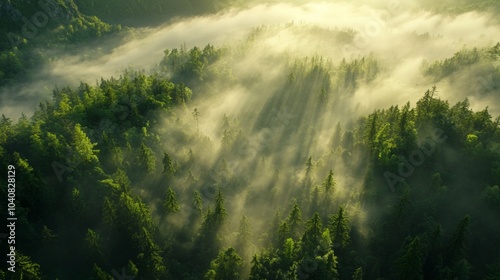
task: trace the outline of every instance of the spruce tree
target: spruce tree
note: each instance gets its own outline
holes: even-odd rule
[[[163,206],[167,213],[175,213],[179,211],[180,210],[180,206],[177,200],[175,195],[175,191],[170,187],[169,187],[166,192],[165,199],[163,203]]]
[[[327,194],[330,194],[334,192],[336,184],[336,182],[334,178],[333,170],[331,168],[327,177],[326,176],[324,183],[323,181],[323,186]]]
[[[291,237],[292,237],[296,240],[300,239],[301,233],[300,235],[302,223],[302,214],[298,204],[296,203],[289,214],[287,221],[288,225],[289,225]]]
[[[329,226],[332,237],[334,243],[342,247],[346,247],[350,241],[349,230],[350,232],[349,219],[347,216],[346,212],[342,206],[339,206],[338,212],[330,217],[329,222]]]

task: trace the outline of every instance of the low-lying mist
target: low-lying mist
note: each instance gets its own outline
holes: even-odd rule
[[[182,19],[166,25],[135,30],[121,46],[112,48],[102,45],[103,56],[73,55],[40,49],[51,57],[51,62],[42,70],[25,81],[2,89],[0,95],[3,113],[14,118],[19,117],[21,112],[30,113],[39,102],[50,98],[52,87],[76,86],[81,81],[93,84],[102,77],[118,76],[126,68],[151,70],[163,56],[164,49],[211,45],[219,47],[236,45],[241,41],[249,40],[256,28],[269,29],[254,40],[253,48],[240,59],[247,62],[255,57],[285,53],[289,59],[302,58],[313,54],[336,63],[344,58],[350,60],[372,53],[380,62],[381,70],[378,79],[369,87],[361,87],[355,92],[364,107],[368,106],[365,101],[370,100],[371,107],[365,109],[364,114],[375,108],[417,100],[420,94],[433,83],[438,84],[443,98],[454,102],[469,96],[470,92],[448,95],[446,89],[453,86],[446,79],[431,82],[422,77],[419,65],[424,60],[430,62],[446,58],[465,48],[493,46],[495,35],[499,33],[499,27],[490,14],[473,12],[453,16],[436,14],[423,10],[416,9],[406,2],[393,1],[386,6],[376,0],[362,4],[339,2],[332,3],[322,2],[261,4],[245,9],[230,9],[215,15]],[[280,67],[282,61],[270,65],[244,64],[247,71],[271,73]],[[497,111],[489,95],[488,101],[474,100],[472,108],[479,108],[488,102],[493,111]],[[349,31],[342,35],[330,32],[336,29]],[[285,28],[292,25],[296,28]]]

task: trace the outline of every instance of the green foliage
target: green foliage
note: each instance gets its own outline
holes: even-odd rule
[[[485,201],[492,206],[496,207],[500,206],[500,190],[499,186],[495,186],[497,185],[493,186],[489,186],[484,189],[482,196]]]
[[[180,210],[180,206],[175,195],[175,194],[174,190],[170,187],[169,187],[166,192],[165,197],[163,204],[164,209],[168,212],[166,213],[175,213],[179,211]]]
[[[399,271],[398,278],[403,279],[423,279],[422,267],[423,267],[425,255],[425,248],[418,236],[409,241],[405,246],[403,254],[398,261],[399,263]]]
[[[171,176],[175,171],[174,163],[170,155],[165,152],[164,155],[162,162],[163,164],[163,173],[167,175],[167,176]]]
[[[153,173],[156,169],[156,159],[154,153],[151,148],[147,147],[144,143],[142,143],[136,156],[139,168],[140,168],[148,173]]]
[[[39,264],[32,262],[31,258],[22,254],[18,253],[16,257],[16,262],[17,266],[16,271],[14,274],[14,278],[16,279],[20,279],[41,280],[42,276]]]
[[[103,22],[97,17],[83,14],[78,10],[78,6],[71,0],[64,1],[56,0],[38,1],[34,3],[14,0],[3,2],[0,8],[1,15],[0,20],[0,37],[7,39],[0,41],[0,85],[11,84],[25,77],[34,70],[37,70],[49,60],[36,49],[41,48],[53,48],[66,49],[73,44],[93,41],[107,35],[120,33],[121,25],[113,25]]]
[[[221,77],[230,80],[231,76],[229,72],[223,68],[219,68],[214,64],[221,58],[224,51],[223,49],[216,49],[211,45],[209,44],[202,49],[195,47],[188,51],[183,48],[179,49],[165,50],[165,55],[163,59],[160,63],[161,71],[171,75],[173,81],[184,82],[190,87],[196,88],[203,83],[204,88],[205,87],[209,86],[210,82]]]
[[[466,244],[466,240],[469,230],[470,219],[469,216],[465,216],[458,224],[448,245],[448,256],[447,260],[449,264],[454,264],[458,262],[465,256]]]
[[[343,131],[338,120],[322,120],[318,112],[341,100],[337,92],[351,94],[363,83],[370,83],[377,77],[378,63],[372,56],[334,65],[318,56],[297,61],[282,78],[286,98],[272,98],[249,129],[247,120],[224,117],[215,133],[221,140],[221,153],[213,155],[208,147],[209,140],[198,127],[200,111],[189,111],[192,95],[211,90],[215,81],[228,74],[223,55],[227,51],[208,47],[166,51],[160,66],[162,73],[147,75],[142,72],[125,71],[119,78],[102,79],[93,86],[82,82],[78,87],[54,88],[53,101],[42,104],[31,119],[23,115],[16,124],[4,116],[0,121],[0,163],[16,165],[17,194],[20,250],[19,267],[25,279],[113,279],[108,271],[124,267],[129,275],[139,279],[273,279],[373,279],[385,278],[406,279],[497,279],[498,266],[494,261],[499,241],[492,219],[497,214],[500,201],[499,181],[500,159],[495,148],[499,138],[498,119],[493,121],[488,109],[473,112],[467,99],[452,106],[437,97],[436,87],[427,91],[413,109],[409,103],[380,110],[347,124]],[[268,115],[276,104],[288,105],[287,100],[293,101],[297,123],[276,130],[263,151],[257,151],[254,158],[239,153],[252,132],[268,125]],[[112,27],[92,18],[76,17],[57,28],[63,42],[80,42],[114,31]],[[311,124],[318,120],[335,130],[326,152],[322,151]],[[11,67],[15,76],[23,70],[22,52],[20,48],[0,57],[0,66]],[[432,69],[453,72],[467,62],[476,63],[472,54],[464,53]],[[388,191],[383,175],[391,171],[403,187]],[[268,211],[285,203],[292,206],[284,220],[279,212],[273,218]],[[454,230],[448,221],[468,214],[475,218],[472,224],[467,215]],[[400,171],[403,161],[412,163],[413,171],[403,176]],[[307,100],[318,102],[318,111],[302,110]],[[315,174],[329,174],[317,186],[312,183]],[[497,59],[497,47],[488,51],[489,59]],[[416,165],[414,155],[422,152],[424,160]],[[311,180],[306,187],[297,170]],[[59,164],[64,172],[54,172],[53,163]],[[475,246],[466,251],[469,237]],[[227,163],[242,163],[239,170]],[[155,170],[161,162],[163,175]],[[4,187],[0,192],[5,198],[8,192]],[[178,186],[177,192],[164,186]],[[311,119],[309,124],[301,126],[301,122]],[[222,163],[213,168],[213,160]],[[366,177],[362,185],[356,179]],[[324,195],[335,193],[335,199]],[[209,191],[219,187],[215,194]]]
[[[222,251],[221,251],[215,260],[211,262],[210,269],[205,275],[205,279],[210,280],[236,280],[240,279],[240,269],[243,263],[241,259],[234,249],[231,247],[227,249]]]
[[[330,232],[332,235],[332,239],[334,243],[342,247],[346,247],[350,241],[349,230],[350,232],[349,219],[343,207],[339,206],[337,213],[332,215],[329,219],[329,224]]]
[[[98,158],[96,154],[100,151],[94,149],[97,144],[91,142],[85,133],[81,128],[80,124],[76,124],[73,131],[72,139],[72,143],[74,147],[75,151],[75,157],[73,160],[76,162],[82,161],[87,164],[94,163],[98,162]]]
[[[237,238],[238,242],[244,245],[248,245],[249,242],[251,242],[252,236],[251,229],[251,225],[246,216],[244,214],[242,218],[240,221],[238,233]]]
[[[311,254],[321,245],[323,231],[323,227],[321,219],[317,211],[311,219],[306,222],[305,231],[302,237],[301,243],[302,247],[302,253]],[[328,248],[322,248],[323,250]]]
[[[486,280],[492,280],[500,278],[500,261],[496,261],[492,263],[487,265],[487,269],[488,271],[486,277],[483,279]]]
[[[194,193],[192,203],[193,209],[197,212],[195,213],[201,217],[203,208],[203,204],[201,195],[199,191],[194,191]]]
[[[352,279],[355,280],[362,280],[363,278],[363,271],[361,267],[359,268],[357,268],[353,274]]]
[[[108,21],[115,22],[120,22],[128,18],[133,18],[140,20],[140,24],[155,23],[166,16],[168,17],[179,16],[191,16],[201,14],[216,12],[220,9],[229,6],[228,1],[222,1],[218,2],[213,0],[205,1],[195,0],[191,0],[183,2],[179,2],[170,0],[163,1],[157,0],[146,1],[135,0],[119,1],[113,0],[104,2],[92,0],[74,0],[81,12],[88,14],[93,14]]]
[[[476,47],[471,50],[465,49],[454,54],[454,56],[446,59],[442,61],[437,61],[432,64],[425,70],[425,74],[433,77],[437,80],[454,72],[466,66],[471,65],[477,62],[481,59],[482,53]]]
[[[328,175],[323,183],[323,187],[325,188],[326,193],[332,193],[334,190],[336,183],[333,174],[333,170],[330,170]]]
[[[296,240],[298,240],[301,235],[302,229],[302,213],[300,209],[298,204],[296,202],[293,207],[286,221],[290,231],[291,237],[292,237]]]

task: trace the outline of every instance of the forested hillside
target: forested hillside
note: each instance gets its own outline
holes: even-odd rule
[[[4,89],[10,93],[17,84],[22,90],[25,80],[52,76],[36,69],[39,58],[49,67],[57,65],[73,79],[53,85],[50,97],[18,119],[3,113],[0,122],[0,181],[0,218],[8,224],[15,215],[15,230],[0,230],[1,265],[0,279],[205,279],[209,280],[262,279],[472,279],[489,280],[500,279],[500,141],[498,96],[500,43],[487,35],[497,31],[495,23],[481,31],[486,36],[457,38],[455,21],[448,12],[431,10],[425,1],[419,9],[448,14],[441,19],[442,29],[422,32],[418,23],[410,23],[416,30],[386,29],[379,36],[348,25],[291,22],[261,25],[231,33],[225,44],[179,42],[177,48],[167,48],[158,43],[162,56],[153,64],[137,69],[120,63],[131,43],[132,54],[155,51],[147,29],[128,29],[117,24],[120,20],[137,15],[159,16],[172,4],[168,1],[127,1],[127,6],[109,1],[59,1],[50,8],[69,15],[63,19],[50,16],[44,31],[12,48],[7,43],[2,54]],[[264,9],[299,13],[307,20],[332,7],[358,15],[350,4],[309,3],[254,6],[261,18]],[[222,7],[219,14],[196,17],[153,31],[152,36],[174,35],[197,20],[203,24],[252,19],[243,11],[224,14]],[[36,14],[35,3],[2,3],[2,30],[22,34],[22,25],[3,13],[15,5],[22,14]],[[216,12],[198,3],[182,2],[196,9],[172,5],[172,14],[183,16]],[[84,67],[96,72],[93,81],[72,82]],[[100,63],[121,65],[122,69],[111,76],[99,73]],[[51,47],[57,49],[53,54],[72,55],[78,59],[43,57]],[[97,49],[111,40],[109,53]],[[15,250],[15,270],[9,263]]]
[[[111,25],[102,21],[95,16],[91,16],[80,13],[78,6],[71,0],[65,1],[42,0],[35,3],[20,1],[0,1],[0,8],[0,63],[0,86],[14,84],[29,77],[42,66],[54,58],[40,51],[40,49],[75,49],[78,44],[95,41],[109,35],[119,33],[123,27],[119,25]]]

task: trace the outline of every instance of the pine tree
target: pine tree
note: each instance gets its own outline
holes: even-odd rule
[[[354,280],[363,280],[363,271],[361,267],[359,268],[357,268],[354,272],[352,278]]]
[[[200,234],[203,239],[205,235],[206,236],[211,236],[215,230],[214,215],[209,205],[207,208],[207,210],[204,216],[204,220],[202,224],[202,229]]]
[[[424,263],[425,259],[424,244],[423,245],[419,236],[414,238],[405,246],[403,254],[398,261],[399,268],[398,269],[398,279],[419,280],[423,280],[423,275],[422,270]]]
[[[306,176],[307,178],[311,176],[311,174],[314,169],[314,165],[312,161],[312,156],[310,156],[307,161],[306,164]]]
[[[197,125],[197,135],[199,135],[199,118],[200,114],[197,108],[194,108],[193,112],[192,113],[192,114],[196,121]]]
[[[238,241],[243,243],[244,244],[248,244],[248,242],[250,242],[252,236],[251,231],[251,225],[245,215],[243,215],[241,221],[240,219],[239,229],[237,237]]]
[[[199,191],[195,190],[193,195],[193,199],[192,204],[193,208],[196,212],[196,215],[200,217],[201,217],[202,213],[203,206],[202,203],[202,199],[201,195]]]
[[[338,212],[330,217],[329,222],[330,233],[332,234],[334,244],[336,244],[342,247],[346,247],[350,241],[349,230],[350,232],[349,219],[343,207],[339,206]]]
[[[85,133],[81,128],[81,124],[76,124],[74,128],[72,137],[72,141],[75,151],[75,158],[73,160],[75,164],[84,163],[94,163],[98,162],[98,158],[96,154],[100,151],[93,149],[98,144],[92,143]]]
[[[399,199],[396,204],[392,207],[392,212],[393,218],[395,223],[398,223],[402,221],[408,222],[407,219],[406,219],[411,210],[411,206],[410,191],[408,185],[405,185],[403,192],[399,198]]]
[[[286,221],[284,221],[279,227],[276,233],[277,244],[280,249],[284,244],[285,240],[288,240],[286,239],[290,238],[290,227]]]
[[[248,255],[247,254],[248,250],[251,243],[252,234],[251,231],[251,225],[245,215],[244,214],[242,218],[240,221],[239,228],[237,236],[236,248],[244,258]]]
[[[354,136],[352,131],[345,131],[342,137],[341,144],[341,146],[345,149],[349,151],[352,150],[354,143]]]
[[[190,148],[188,152],[188,157],[187,164],[189,165],[195,162],[194,161],[195,159],[194,154],[191,148]]]
[[[319,203],[321,194],[320,193],[320,188],[319,186],[315,186],[312,191],[311,195],[310,208],[310,212],[313,213],[319,211],[320,211],[320,207]]]
[[[138,151],[137,156],[138,163],[140,167],[148,173],[153,173],[156,169],[156,159],[153,151],[143,143],[141,143],[141,145]]]
[[[335,131],[332,137],[332,144],[331,148],[334,150],[340,145],[341,141],[342,131],[340,122],[338,122],[336,126]]]
[[[323,227],[321,219],[318,212],[315,212],[312,218],[307,221],[304,233],[301,240],[302,252],[311,254],[317,249],[320,244],[322,239]]]
[[[210,269],[205,275],[205,280],[236,280],[241,279],[240,274],[240,270],[243,264],[241,257],[237,254],[234,248],[230,247],[226,250],[221,250],[216,259],[211,262]]]
[[[163,165],[163,174],[167,174],[165,175],[170,176],[175,172],[174,164],[172,159],[168,153],[164,152],[164,157],[162,161]]]
[[[291,237],[292,237],[296,240],[300,239],[301,234],[300,234],[302,222],[302,214],[298,204],[296,203],[289,214],[287,221],[288,225],[289,225]]]
[[[40,270],[40,265],[36,263],[32,262],[31,258],[22,254],[19,253],[16,257],[16,261],[17,265],[15,270],[14,277],[11,279],[24,279],[41,280],[42,278]]]
[[[438,224],[429,236],[427,244],[427,250],[428,252],[424,267],[424,279],[437,279],[439,274],[439,270],[443,267],[442,242],[442,232],[441,225]]]
[[[164,199],[163,206],[167,212],[168,213],[175,213],[179,211],[180,210],[180,206],[176,198],[174,190],[170,187],[169,187],[166,192],[165,201]]]
[[[223,132],[223,136],[221,140],[221,143],[220,148],[223,153],[230,151],[232,147],[233,140],[233,136],[230,130],[226,129],[224,129]]]
[[[451,265],[459,261],[465,257],[465,253],[466,247],[465,249],[466,239],[468,234],[470,219],[468,215],[460,221],[456,228],[448,245],[448,256],[447,260],[449,265]]]
[[[92,260],[99,260],[102,255],[102,248],[100,244],[101,243],[100,239],[100,235],[91,229],[87,229],[87,233],[84,240],[85,240],[85,247],[87,250],[89,259]]]
[[[333,193],[336,185],[336,182],[334,178],[333,170],[331,169],[323,184],[323,186],[327,194],[329,194]]]
[[[219,189],[215,199],[215,204],[214,211],[213,216],[214,214],[214,220],[218,226],[223,225],[226,221],[227,214],[226,210],[224,206],[224,197],[221,190]]]

